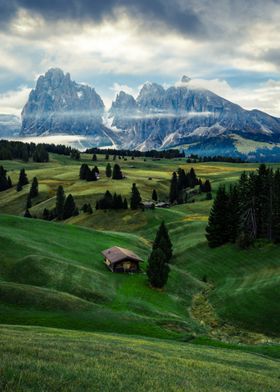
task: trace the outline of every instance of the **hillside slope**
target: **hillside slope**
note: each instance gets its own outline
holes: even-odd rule
[[[26,391],[51,390],[72,392],[100,390],[105,391],[158,391],[223,392],[260,392],[267,391],[274,392],[279,391],[279,361],[265,357],[246,353],[201,347],[180,343],[106,334],[83,333],[43,328],[18,327],[0,326],[1,357],[0,368],[1,373],[0,388],[8,392],[13,391]]]

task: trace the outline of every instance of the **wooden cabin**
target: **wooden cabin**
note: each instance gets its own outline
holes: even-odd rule
[[[140,270],[139,263],[144,261],[140,257],[130,250],[115,246],[105,250],[101,253],[104,257],[104,262],[109,269],[113,272],[139,272]]]

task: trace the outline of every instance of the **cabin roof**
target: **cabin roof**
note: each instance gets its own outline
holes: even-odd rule
[[[123,260],[128,259],[130,259],[134,261],[142,262],[143,260],[132,251],[121,247],[115,246],[102,251],[103,256],[108,259],[111,263],[116,263]]]

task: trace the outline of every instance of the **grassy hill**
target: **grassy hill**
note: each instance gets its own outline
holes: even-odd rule
[[[243,354],[249,352],[279,358],[280,316],[280,270],[279,247],[269,243],[258,243],[251,249],[244,251],[231,244],[215,249],[209,249],[205,239],[205,228],[212,202],[205,200],[205,194],[193,196],[195,202],[151,211],[95,211],[91,214],[81,213],[63,223],[23,218],[28,185],[20,193],[13,188],[0,193],[0,320],[6,341],[4,390],[21,390],[39,382],[38,371],[44,383],[60,384],[59,390],[86,390],[91,385],[98,387],[100,380],[108,380],[104,384],[109,391],[112,366],[107,365],[112,353],[117,369],[116,390],[130,389],[133,381],[142,379],[138,390],[148,389],[147,379],[151,380],[154,390],[161,390],[162,386],[175,385],[171,390],[242,391],[275,390],[273,378],[275,374],[261,357]],[[162,201],[167,198],[171,173],[179,167],[189,170],[193,165],[199,178],[211,180],[214,194],[220,182],[229,184],[237,180],[242,170],[253,170],[258,166],[253,164],[204,163],[188,164],[183,160],[163,160],[157,161],[138,159],[119,162],[126,177],[120,181],[106,179],[104,172],[107,161],[99,155],[97,163],[101,173],[100,181],[92,183],[79,180],[79,168],[82,162],[92,165],[89,155],[83,154],[80,163],[64,156],[52,155],[49,163],[6,161],[2,162],[15,184],[20,167],[25,167],[29,180],[35,175],[39,181],[39,195],[33,202],[31,213],[39,218],[44,208],[54,208],[56,188],[62,184],[67,194],[71,192],[79,207],[89,202],[94,206],[96,201],[106,190],[115,191],[129,198],[132,183],[136,182],[144,200],[150,200],[153,188],[157,190]],[[157,229],[162,219],[166,222],[174,247],[174,251],[168,283],[164,290],[154,290],[149,287],[145,273],[146,262]],[[113,274],[104,266],[101,251],[113,245],[123,246],[133,250],[145,260],[140,274],[133,275]],[[38,362],[32,359],[26,372],[19,371],[14,379],[11,374],[10,363],[23,360],[38,355]],[[57,345],[65,346],[65,354],[60,358],[62,379],[56,369],[57,362],[53,348]],[[86,366],[75,366],[68,361],[72,354],[79,361],[87,362]],[[176,363],[176,382],[170,367],[168,356]],[[28,347],[29,337],[34,335],[37,346]],[[172,342],[144,340],[148,337],[173,340]],[[123,370],[129,357],[132,362],[128,373]],[[158,368],[164,369],[164,378],[158,375]],[[39,326],[57,328],[62,331],[39,328]],[[128,352],[119,354],[121,347],[127,347]],[[7,324],[33,327],[6,327]],[[181,342],[192,342],[200,346],[187,345]],[[18,346],[24,335],[27,341]],[[107,333],[124,334],[124,338]],[[223,358],[228,355],[229,362],[223,363]],[[82,331],[97,332],[99,334],[87,334]],[[210,349],[205,346],[216,346],[217,350]],[[188,379],[184,372],[185,367],[189,373]],[[267,365],[267,373],[260,370]],[[148,357],[153,362],[149,368]],[[229,378],[220,376],[224,372]]]
[[[96,390],[109,391],[166,391],[237,392],[260,392],[267,391],[274,392],[279,391],[279,360],[253,354],[216,348],[203,347],[167,341],[98,333],[87,333],[31,327],[15,327],[7,326],[0,328],[1,357],[0,368],[1,375],[0,382],[0,390],[11,391],[90,391]]]

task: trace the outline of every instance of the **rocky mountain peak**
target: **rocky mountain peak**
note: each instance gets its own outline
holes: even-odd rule
[[[181,79],[181,83],[189,83],[191,80],[191,78],[185,75],[183,75]]]

